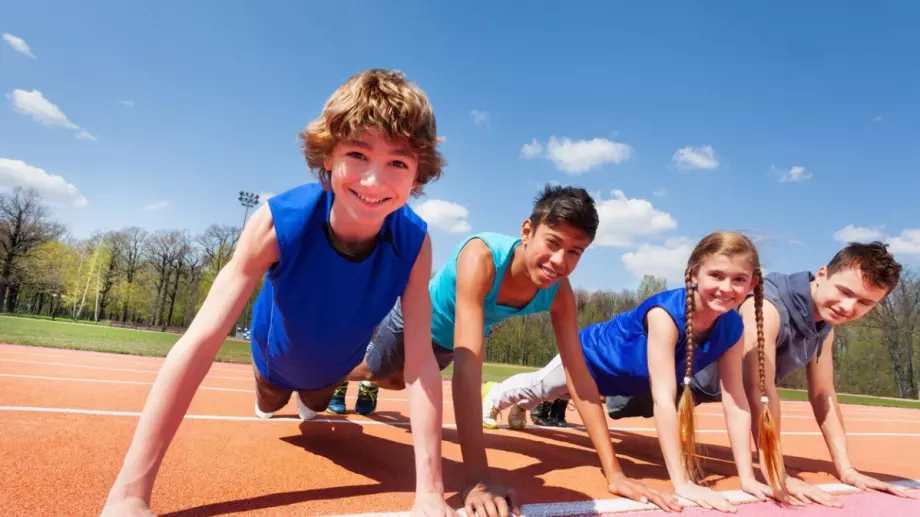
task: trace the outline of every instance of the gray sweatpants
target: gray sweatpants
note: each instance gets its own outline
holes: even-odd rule
[[[566,382],[565,372],[559,355],[557,355],[544,367],[538,371],[514,375],[501,382],[490,391],[489,396],[494,407],[501,411],[516,405],[528,410],[545,401],[552,401],[556,399],[571,399]]]

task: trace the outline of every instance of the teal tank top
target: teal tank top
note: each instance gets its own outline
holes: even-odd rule
[[[457,260],[461,251],[468,242],[474,239],[482,240],[491,249],[495,270],[493,285],[484,300],[484,337],[488,335],[492,325],[509,317],[548,311],[552,305],[558,286],[558,282],[546,289],[540,289],[526,306],[519,309],[498,304],[497,299],[503,277],[512,261],[514,251],[521,242],[520,238],[489,232],[484,232],[470,235],[457,246],[448,262],[430,281],[429,288],[432,304],[432,340],[443,348],[454,349]]]

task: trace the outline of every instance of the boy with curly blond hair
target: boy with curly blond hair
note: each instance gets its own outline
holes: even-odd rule
[[[285,406],[294,392],[299,416],[307,421],[326,408],[335,389],[361,361],[376,327],[398,300],[405,310],[406,378],[417,473],[416,494],[413,515],[438,517],[455,515],[445,501],[441,469],[442,383],[430,344],[431,304],[427,283],[431,275],[431,244],[426,224],[407,204],[408,199],[440,175],[445,162],[438,150],[435,116],[424,92],[398,72],[370,69],[351,78],[329,98],[321,115],[302,132],[303,150],[310,169],[318,171],[319,182],[301,185],[274,197],[256,211],[244,229],[232,259],[219,273],[202,307],[189,328],[170,351],[154,383],[122,467],[103,509],[103,516],[149,516],[151,495],[157,471],[194,395],[230,329],[264,274],[266,279],[254,307],[251,342],[256,392],[254,412],[259,418],[270,418]]]

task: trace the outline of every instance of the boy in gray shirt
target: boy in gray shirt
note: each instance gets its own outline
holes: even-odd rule
[[[781,405],[776,385],[789,374],[804,367],[807,375],[809,400],[827,445],[839,480],[861,489],[876,489],[907,497],[907,492],[901,488],[860,473],[850,464],[842,415],[835,390],[833,354],[834,326],[856,320],[866,315],[898,285],[901,268],[881,242],[851,243],[835,255],[828,265],[820,268],[816,273],[800,272],[791,274],[771,273],[764,278],[763,335],[765,346],[764,363],[760,364],[758,357],[758,334],[753,299],[749,297],[739,309],[745,324],[744,374],[746,391],[752,412],[754,441],[759,450],[760,420],[763,414],[761,399],[765,395],[779,435],[781,424]],[[797,478],[785,476],[791,504],[797,505],[815,502],[828,506],[841,506],[840,502],[826,492]],[[760,392],[760,375],[765,379],[765,394]]]

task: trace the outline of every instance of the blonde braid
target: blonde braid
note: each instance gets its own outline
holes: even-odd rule
[[[759,445],[761,456],[761,461],[764,465],[769,483],[778,499],[784,502],[789,497],[784,481],[785,475],[780,442],[776,430],[776,424],[769,407],[769,401],[765,389],[765,344],[763,308],[764,289],[762,273],[758,269],[755,275],[758,281],[754,289],[754,298],[755,318],[757,327],[759,375],[761,398],[764,408],[760,424]]]
[[[694,287],[692,283],[692,269],[688,267],[685,273],[686,296],[685,303],[686,364],[683,389],[678,408],[678,421],[680,432],[684,472],[689,481],[695,483],[702,477],[695,432],[694,405],[693,396],[690,388],[692,371],[693,353],[693,317],[695,309]]]

